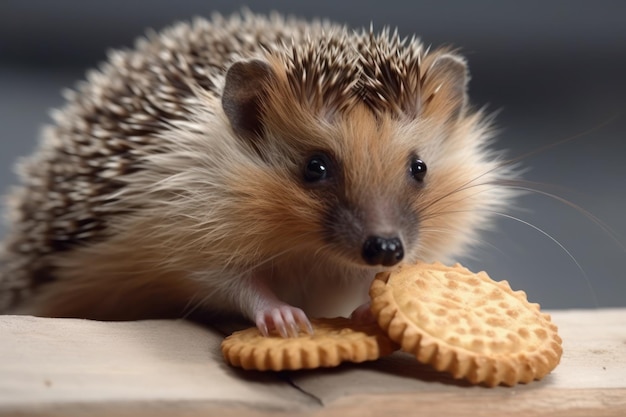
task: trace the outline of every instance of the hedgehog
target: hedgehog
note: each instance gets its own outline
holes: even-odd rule
[[[309,318],[352,314],[355,320],[367,316],[367,290],[376,273],[416,261],[449,260],[469,252],[482,230],[491,227],[493,213],[506,207],[512,195],[502,184],[513,175],[490,144],[493,137],[490,116],[470,105],[467,95],[469,75],[465,59],[454,48],[426,48],[416,37],[401,38],[397,30],[352,29],[332,22],[242,12],[229,17],[197,18],[139,38],[132,49],[110,51],[107,61],[64,95],[67,104],[51,113],[52,123],[44,129],[37,149],[17,165],[21,183],[6,196],[8,233],[1,246],[0,311],[7,313],[113,320],[198,316],[212,321],[237,315],[251,321],[266,335],[274,329],[286,338],[310,327]]]

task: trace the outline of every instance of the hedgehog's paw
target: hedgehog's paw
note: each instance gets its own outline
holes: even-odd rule
[[[311,324],[305,313],[301,309],[285,304],[278,306],[264,309],[255,313],[255,322],[257,327],[263,336],[269,336],[270,332],[275,329],[283,338],[294,337],[298,337],[300,330],[313,335],[313,329]]]
[[[366,324],[375,323],[376,319],[372,313],[370,305],[370,302],[366,302],[355,309],[352,313],[350,317],[355,322],[362,324]]]

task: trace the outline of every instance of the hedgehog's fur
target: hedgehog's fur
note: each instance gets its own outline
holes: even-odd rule
[[[112,319],[184,314],[197,304],[201,309],[249,313],[242,298],[252,289],[239,283],[250,270],[289,267],[290,276],[312,274],[310,264],[287,257],[291,249],[314,258],[327,252],[316,233],[323,208],[319,190],[304,191],[291,176],[305,152],[329,148],[356,161],[343,180],[351,187],[331,202],[349,200],[352,205],[376,203],[375,191],[406,206],[403,181],[405,149],[415,149],[427,162],[432,180],[420,201],[410,203],[420,212],[420,238],[407,260],[445,258],[460,252],[474,237],[475,230],[488,225],[489,213],[503,207],[509,195],[495,183],[510,174],[486,148],[490,130],[480,112],[470,112],[465,102],[465,62],[450,50],[427,51],[416,39],[401,40],[395,32],[354,31],[326,22],[307,23],[274,16],[266,18],[245,13],[229,18],[199,19],[138,40],[134,50],[110,52],[108,61],[72,91],[66,91],[67,105],[53,114],[54,125],[47,127],[37,151],[19,165],[22,184],[9,195],[9,234],[4,242],[0,275],[0,311],[19,311],[50,315]],[[226,71],[232,63],[261,60],[273,76],[258,100],[263,132],[252,132],[222,105]],[[396,164],[399,179],[367,177],[368,184],[359,183],[360,168],[387,175]],[[337,264],[316,260],[317,274],[336,276]],[[395,213],[403,210],[382,202],[381,210]],[[258,140],[255,135],[286,138],[290,141]],[[353,266],[340,266],[349,281]]]

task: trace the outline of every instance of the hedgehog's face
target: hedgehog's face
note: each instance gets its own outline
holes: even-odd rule
[[[427,166],[415,153],[408,154],[404,161],[383,161],[383,154],[358,152],[361,146],[367,147],[367,138],[360,137],[354,141],[353,137],[345,142],[355,144],[356,149],[345,148],[343,153],[330,150],[319,150],[312,152],[304,161],[302,172],[303,186],[319,200],[326,201],[325,210],[320,215],[322,235],[332,251],[358,263],[364,262],[369,265],[393,266],[405,258],[405,248],[413,248],[418,228],[418,212],[412,206],[410,196],[419,193],[423,185]]]
[[[352,263],[365,265],[390,267],[415,254],[419,233],[420,213],[415,203],[424,190],[427,165],[418,155],[417,150],[400,143],[391,121],[378,119],[362,105],[350,111],[332,125],[320,127],[319,137],[327,137],[326,144],[320,144],[304,153],[300,164],[301,188],[316,200],[324,202],[318,215],[322,239],[329,252]]]
[[[415,104],[420,110],[414,114],[397,114],[374,109],[365,102],[357,101],[339,111],[324,106],[316,107],[313,100],[302,100],[279,68],[257,61],[235,64],[228,74],[224,97],[224,110],[235,132],[251,144],[265,166],[248,176],[250,180],[243,195],[248,196],[245,210],[254,214],[251,236],[262,236],[258,246],[268,256],[301,249],[305,254],[330,256],[346,264],[379,268],[392,266],[402,261],[444,259],[455,253],[472,238],[474,230],[485,220],[485,202],[496,195],[490,183],[494,177],[495,163],[485,159],[484,145],[485,133],[478,116],[465,116],[464,102],[465,67],[457,60],[440,63],[448,78],[453,73],[462,78],[448,86],[438,85],[439,96],[432,97],[427,105]],[[266,89],[264,95],[256,95],[251,81],[261,75],[271,81],[258,83]]]

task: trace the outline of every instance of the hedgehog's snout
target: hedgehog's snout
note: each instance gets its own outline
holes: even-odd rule
[[[402,240],[398,237],[394,237],[368,236],[365,241],[362,248],[362,257],[368,264],[373,265],[393,266],[400,262],[404,256],[404,250]]]
[[[411,210],[401,210],[403,205],[389,203],[390,198],[383,198],[382,202],[369,200],[367,205],[351,205],[335,206],[324,219],[323,225],[328,228],[325,232],[329,243],[336,249],[336,253],[352,263],[356,263],[362,266],[367,265],[375,267],[390,267],[398,264],[407,257],[411,256],[416,241],[417,229],[416,215]]]

